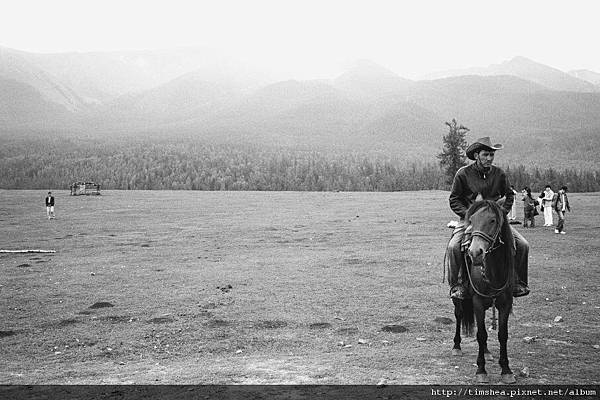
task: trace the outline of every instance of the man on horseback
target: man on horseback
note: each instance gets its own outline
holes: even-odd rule
[[[504,197],[503,209],[506,213],[510,212],[514,199],[514,194],[510,187],[510,183],[503,170],[492,165],[494,160],[495,151],[503,148],[502,144],[492,144],[489,136],[477,140],[468,147],[466,151],[467,157],[475,162],[458,170],[454,178],[451,193],[449,197],[450,208],[460,217],[460,221],[456,227],[448,244],[447,255],[449,262],[449,282],[451,287],[450,298],[464,299],[468,285],[465,271],[466,267],[462,248],[462,244],[466,228],[464,219],[468,209],[476,199],[491,200],[496,201]],[[523,236],[511,227],[515,242],[516,249],[515,268],[516,272],[513,293],[514,297],[524,296],[530,293],[527,285],[529,244]]]

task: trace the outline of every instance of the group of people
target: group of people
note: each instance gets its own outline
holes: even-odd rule
[[[538,205],[544,216],[544,227],[550,227],[554,226],[553,217],[555,211],[558,217],[558,222],[554,232],[557,234],[566,234],[564,229],[565,215],[566,211],[571,211],[567,194],[568,188],[564,185],[556,194],[552,189],[550,185],[546,185],[544,189],[537,198],[534,198],[529,187],[522,188],[522,198],[524,206],[524,214],[523,227],[535,228],[535,216],[539,214]],[[509,215],[509,220],[516,220],[516,204],[514,204]],[[511,189],[515,196],[517,193],[511,185]]]

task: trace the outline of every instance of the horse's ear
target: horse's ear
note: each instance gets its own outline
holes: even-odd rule
[[[496,203],[501,207],[503,207],[506,200],[506,198],[504,197],[501,198],[496,201]]]
[[[478,202],[483,200],[483,197],[481,193],[478,193],[475,199],[475,202]]]

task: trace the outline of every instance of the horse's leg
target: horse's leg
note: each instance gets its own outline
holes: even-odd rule
[[[486,344],[484,350],[484,356],[487,361],[493,361],[494,358],[492,354],[489,350],[486,341]],[[492,305],[492,311],[494,311],[494,305]],[[494,322],[492,322],[492,326],[494,326]]]
[[[477,366],[478,366],[476,374],[478,383],[490,383],[485,368],[485,350],[487,346],[487,332],[485,326],[485,309],[481,299],[474,299],[474,307],[477,326],[477,333],[478,349]]]
[[[455,334],[454,339],[454,345],[452,351],[452,355],[457,356],[462,356],[461,343],[461,337],[460,332],[461,326],[461,322],[463,315],[463,310],[461,300],[457,299],[453,299],[455,309],[454,310],[456,322]]]
[[[508,384],[517,383],[513,373],[509,367],[509,362],[507,354],[508,326],[508,320],[510,312],[510,306],[503,304],[498,309],[499,314],[498,319],[498,338],[500,345],[500,354],[499,363],[501,367],[501,381]]]

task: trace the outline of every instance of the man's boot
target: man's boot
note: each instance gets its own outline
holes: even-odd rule
[[[451,288],[450,291],[450,297],[453,299],[458,299],[463,300],[466,295],[466,288],[463,281],[461,274],[462,270],[461,266],[451,262],[449,274],[449,280]]]
[[[465,299],[466,293],[466,289],[463,284],[456,284],[451,287],[450,292],[450,297],[453,299],[458,299],[462,300]]]
[[[520,236],[520,241],[515,243],[516,247],[515,262],[514,266],[515,270],[515,277],[513,288],[513,297],[519,297],[528,295],[530,291],[527,284],[528,280],[528,256],[529,246],[525,239]]]

